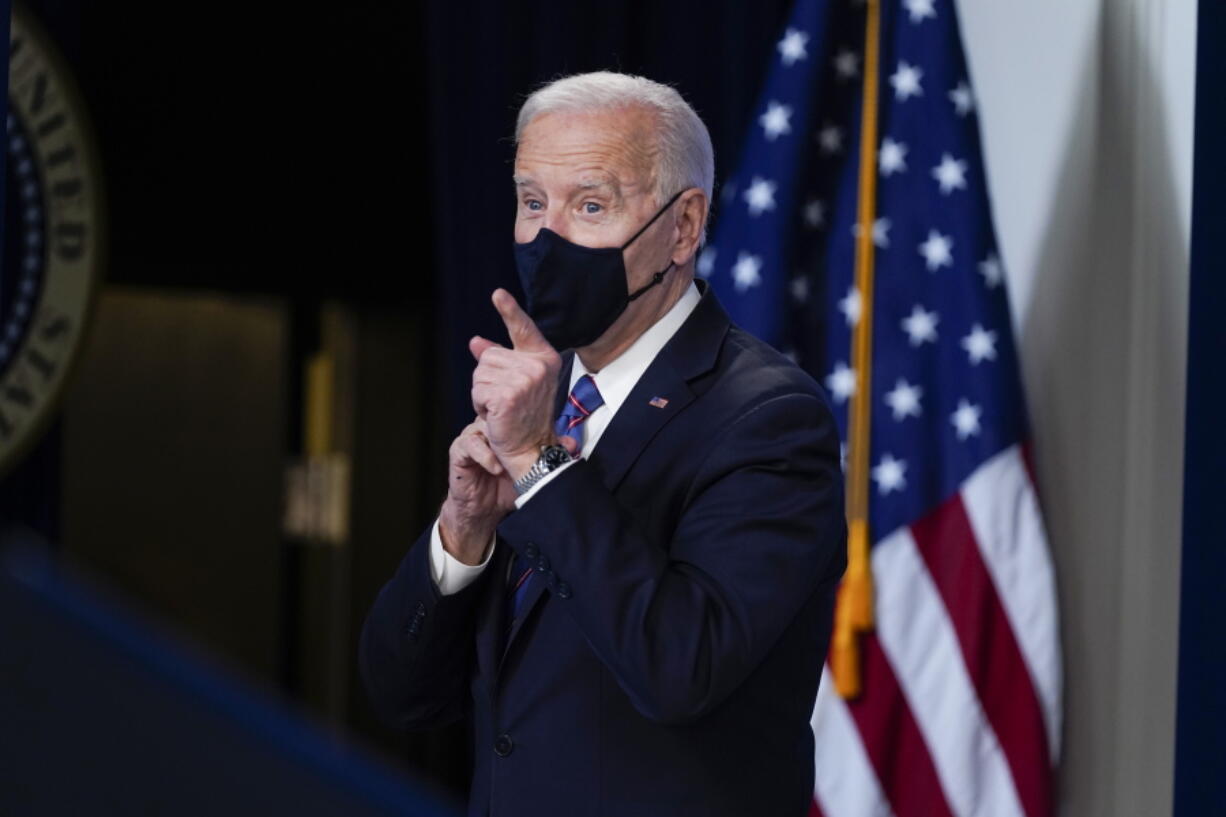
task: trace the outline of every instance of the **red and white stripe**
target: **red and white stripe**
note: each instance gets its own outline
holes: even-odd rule
[[[812,719],[815,736],[815,787],[813,813],[831,817],[898,817],[941,815],[956,817],[1049,817],[1053,814],[1052,773],[1060,747],[1061,669],[1054,577],[1037,500],[1020,448],[1014,446],[982,464],[953,496],[920,520],[877,541],[871,554],[875,586],[876,631],[863,638],[863,694],[854,701],[842,701],[824,674]]]

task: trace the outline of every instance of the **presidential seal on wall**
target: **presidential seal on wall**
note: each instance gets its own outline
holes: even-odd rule
[[[10,35],[9,100],[4,196],[3,255],[0,261],[0,476],[9,471],[34,443],[55,409],[84,335],[93,300],[102,252],[101,179],[83,104],[62,58],[26,9],[14,3]]]

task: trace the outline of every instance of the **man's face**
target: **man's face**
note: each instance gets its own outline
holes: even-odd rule
[[[645,111],[625,110],[588,113],[547,113],[532,120],[522,132],[515,162],[517,197],[515,242],[530,242],[544,226],[570,241],[588,247],[620,247],[651,218],[662,203],[654,197],[652,119]],[[666,213],[625,251],[629,290],[634,288],[668,263],[670,238],[675,231]]]

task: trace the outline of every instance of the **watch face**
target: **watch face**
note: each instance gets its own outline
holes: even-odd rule
[[[559,445],[552,445],[544,448],[542,455],[546,465],[551,469],[556,468],[570,460],[570,455],[565,448]]]

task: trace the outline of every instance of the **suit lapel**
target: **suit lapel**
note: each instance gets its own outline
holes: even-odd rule
[[[615,491],[629,469],[664,425],[684,410],[696,397],[689,383],[713,367],[730,321],[705,281],[697,279],[702,297],[691,314],[647,368],[615,415],[594,449],[590,461],[600,474],[604,485],[611,491]]]
[[[678,374],[667,360],[662,361],[657,358],[638,381],[601,436],[589,460],[600,476],[603,483],[611,492],[615,491],[624,476],[650,441],[666,423],[679,413],[692,401],[694,396],[685,379]]]
[[[600,438],[588,462],[599,471],[603,483],[612,493],[644,449],[665,424],[692,402],[695,396],[689,382],[712,369],[731,321],[704,280],[696,279],[702,297],[691,314],[647,368]],[[507,638],[506,649],[497,664],[499,670],[516,636],[545,592],[545,582],[534,572],[528,582],[521,615]],[[569,351],[564,354],[554,415],[558,416],[568,393],[574,353]],[[505,594],[506,579],[498,583]],[[656,398],[666,401],[662,408]],[[500,575],[505,577],[506,561]]]

